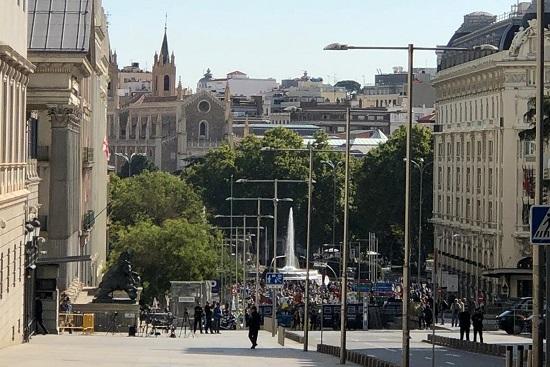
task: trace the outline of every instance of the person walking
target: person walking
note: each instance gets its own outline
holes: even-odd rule
[[[257,345],[257,340],[261,322],[261,318],[255,306],[252,306],[249,313],[247,313],[247,322],[249,329],[248,336],[252,344],[251,349],[255,349]]]
[[[205,333],[209,333],[208,332],[210,329],[210,333],[213,334],[212,322],[213,314],[212,309],[209,304],[207,301],[204,307],[205,321]]]
[[[46,335],[48,332],[46,328],[43,323],[43,304],[40,298],[37,296],[35,299],[35,310],[34,308],[35,323],[36,333],[40,332],[39,331],[39,327],[43,330],[42,334]]]
[[[464,311],[459,313],[459,318],[460,336],[460,340],[464,340],[464,336],[465,336],[467,341],[469,341],[470,323],[470,314],[469,309],[465,308],[465,310]]]
[[[479,335],[479,339],[480,343],[483,343],[483,332],[482,334],[483,326],[483,315],[481,307],[478,307],[472,315],[471,318],[473,327],[474,337],[474,341],[475,343],[477,338],[476,337],[478,333]]]
[[[198,325],[201,334],[203,333],[202,322],[203,310],[199,303],[199,301],[198,300],[194,309],[194,321],[193,332],[195,335]]]
[[[436,308],[440,316],[441,324],[442,325],[446,324],[445,323],[445,313],[448,309],[449,307],[447,302],[444,298],[440,298]]]
[[[459,302],[458,299],[455,298],[450,307],[451,315],[451,326],[454,327],[458,326],[458,317],[460,310]]]
[[[219,302],[218,301],[215,305],[213,312],[214,325],[214,329],[215,333],[219,334],[220,332],[220,325],[221,321],[222,313]]]

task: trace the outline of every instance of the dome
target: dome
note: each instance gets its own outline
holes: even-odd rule
[[[537,1],[533,0],[531,4],[530,4],[523,17],[522,24],[523,27],[526,28],[529,26],[528,21],[536,18],[537,9],[536,2]],[[544,0],[545,2],[545,9],[544,22],[545,26],[549,26],[547,25],[550,24],[550,0]]]

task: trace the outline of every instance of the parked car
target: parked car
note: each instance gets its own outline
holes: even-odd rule
[[[527,321],[527,317],[523,313],[512,310],[507,310],[500,314],[496,317],[498,326],[499,329],[503,330],[508,334],[520,334],[525,328]]]

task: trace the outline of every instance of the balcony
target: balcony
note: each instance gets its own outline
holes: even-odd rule
[[[83,147],[82,150],[82,162],[84,167],[87,168],[92,167],[94,162],[94,148],[87,147]]]
[[[85,231],[90,231],[93,227],[95,224],[95,213],[93,210],[89,210],[84,214],[82,224],[82,229]]]

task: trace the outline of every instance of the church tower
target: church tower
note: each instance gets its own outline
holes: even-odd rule
[[[152,90],[154,96],[176,96],[176,74],[175,57],[173,53],[169,55],[167,36],[167,28],[165,25],[165,31],[160,53],[160,55],[155,52],[152,73]]]

